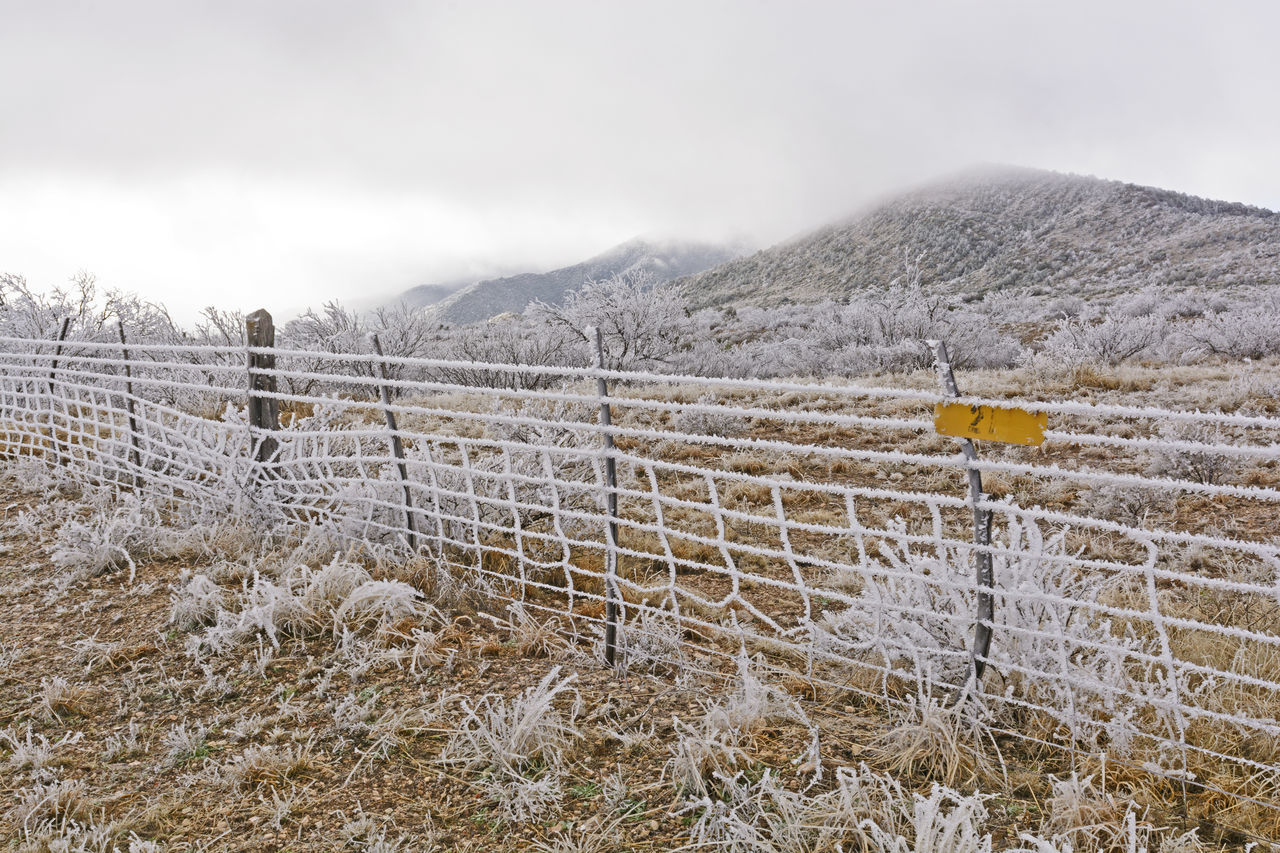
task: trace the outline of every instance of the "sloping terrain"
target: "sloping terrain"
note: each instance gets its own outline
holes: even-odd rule
[[[912,192],[843,222],[681,280],[677,286],[694,307],[737,304],[773,305],[847,298],[852,292],[914,281],[948,293],[980,294],[1015,287],[1039,288],[1042,293],[1112,294],[1152,286],[1280,284],[1280,214],[1246,205],[1209,200],[1133,184],[1034,170],[989,167]]]
[[[419,285],[405,291],[396,298],[395,302],[404,304],[412,308],[422,308],[437,304],[473,282],[469,279],[444,283]]]
[[[528,273],[478,282],[455,293],[436,304],[433,311],[439,321],[457,325],[483,321],[503,313],[519,313],[536,300],[555,305],[561,305],[567,295],[589,281],[600,280],[623,274],[645,274],[658,283],[699,272],[724,263],[737,255],[733,248],[694,242],[657,242],[638,239],[623,244],[581,263],[543,273]]]

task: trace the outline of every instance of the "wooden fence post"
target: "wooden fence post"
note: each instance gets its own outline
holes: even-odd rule
[[[255,459],[259,464],[268,465],[275,459],[278,449],[278,443],[274,433],[280,429],[278,399],[273,395],[277,393],[277,379],[273,372],[275,368],[275,357],[272,352],[253,352],[274,347],[275,337],[272,316],[264,309],[260,309],[245,317],[246,343],[248,348],[249,398],[248,412],[251,432],[256,444]]]
[[[131,369],[129,352],[127,348],[125,333],[122,321],[117,317],[116,324],[119,338],[122,348],[122,356],[125,379],[125,397],[131,440],[131,456],[134,467],[141,472],[140,445],[140,437],[136,417],[131,378]],[[137,472],[135,472],[135,485],[138,478]]]
[[[617,649],[617,626],[619,614],[619,591],[617,586],[618,510],[615,447],[611,430],[611,409],[608,399],[608,384],[602,374],[597,379],[597,388],[600,399],[600,423],[603,428],[602,435],[604,454],[606,489],[606,503],[608,516],[605,569],[606,620],[605,633],[605,657],[608,665],[615,666]],[[594,335],[596,354],[596,367],[603,372],[605,368],[602,334],[598,327],[591,327],[586,330],[589,336]]]
[[[388,381],[388,370],[385,361],[379,360],[377,364],[377,370],[381,380],[379,386],[385,420],[390,434],[391,447],[396,463],[403,492],[405,522],[410,549],[417,553],[417,536],[413,506],[402,439],[398,430],[395,415],[391,407],[391,393]],[[373,347],[380,359],[385,356],[377,334],[370,334]]]
[[[974,443],[969,438],[956,438],[967,461],[966,467],[973,512],[974,542],[978,547],[975,562],[975,580],[978,594],[973,646],[971,650],[971,674],[966,683],[958,687],[952,700],[956,703],[962,701],[972,685],[976,688],[985,670],[986,660],[990,650],[994,613],[994,580],[992,555],[990,549],[992,526],[992,513],[978,505],[987,499],[982,487],[981,473],[974,465],[978,459]],[[927,341],[934,353],[935,365],[944,394],[951,397],[960,396],[945,343],[939,340]]]

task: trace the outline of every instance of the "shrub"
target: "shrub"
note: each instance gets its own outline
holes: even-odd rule
[[[560,803],[562,779],[566,769],[568,747],[583,736],[575,723],[580,710],[581,696],[571,685],[575,675],[559,678],[560,668],[555,666],[538,684],[511,701],[498,694],[485,694],[474,707],[463,698],[464,717],[446,744],[440,761],[472,771],[484,770],[480,783],[506,818],[517,820],[537,818]],[[556,709],[555,703],[561,696],[573,698],[566,716]]]

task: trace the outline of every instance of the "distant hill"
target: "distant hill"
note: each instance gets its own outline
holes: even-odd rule
[[[589,281],[606,279],[621,273],[647,272],[657,283],[703,271],[726,262],[739,254],[739,250],[729,247],[704,243],[635,239],[581,263],[544,273],[528,273],[477,282],[449,295],[437,303],[431,311],[439,321],[457,325],[482,321],[506,312],[520,313],[535,300],[560,305],[567,295]]]
[[[1072,292],[1083,295],[1113,293],[1147,286],[1280,284],[1280,213],[1241,204],[1207,200],[1174,192],[1101,179],[1033,170],[995,167],[979,169],[903,195],[851,219],[678,281],[677,285],[695,308],[739,303],[762,305],[844,299],[853,291],[905,282],[911,263],[922,286],[975,295],[1011,287],[1041,288],[1045,293]]]
[[[394,301],[398,303],[402,302],[412,308],[422,308],[437,304],[459,290],[473,283],[474,279],[468,278],[445,283],[427,284],[416,286],[400,294]]]

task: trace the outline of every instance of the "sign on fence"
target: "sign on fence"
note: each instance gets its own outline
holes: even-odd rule
[[[935,428],[939,434],[959,438],[965,438],[1037,446],[1043,443],[1045,430],[1047,426],[1047,414],[1029,412],[1023,409],[959,403],[938,403],[935,408]]]

